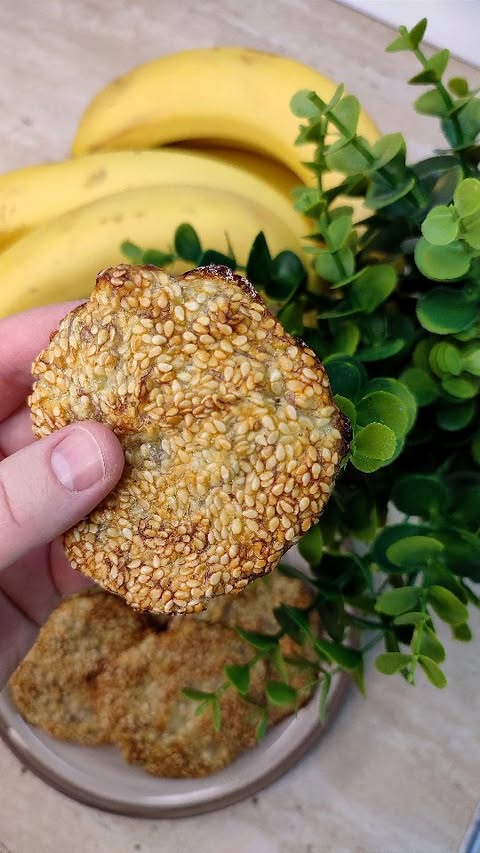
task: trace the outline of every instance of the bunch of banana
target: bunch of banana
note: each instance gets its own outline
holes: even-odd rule
[[[0,176],[0,316],[33,306],[87,295],[99,269],[121,261],[120,245],[125,239],[150,248],[168,249],[177,225],[187,221],[196,228],[204,246],[226,251],[228,235],[239,262],[244,264],[255,235],[263,230],[273,253],[289,248],[302,255],[302,238],[311,231],[311,223],[293,209],[290,190],[301,182],[311,182],[312,174],[302,161],[310,156],[308,150],[295,148],[297,121],[289,111],[290,96],[299,88],[314,89],[327,100],[335,86],[314,70],[289,59],[242,48],[214,48],[188,51],[161,58],[131,71],[98,94],[82,117],[73,146],[73,159],[61,163],[35,166]],[[362,114],[359,131],[372,141],[379,136],[373,124]]]
[[[0,279],[1,285],[0,314],[4,316],[29,307],[88,296],[98,270],[123,261],[119,245],[126,239],[146,247],[164,247],[180,223],[189,222],[196,230],[203,245],[228,252],[225,235],[229,235],[237,259],[244,262],[256,234],[262,229],[273,254],[288,248],[301,255],[302,246],[299,238],[279,215],[259,201],[222,189],[176,185],[165,185],[133,189],[99,199],[54,219],[33,231],[0,254]],[[177,264],[172,268],[175,273],[185,271],[189,266]]]
[[[308,232],[309,221],[295,211],[284,187],[277,189],[276,178],[269,180],[261,176],[251,167],[228,162],[226,155],[219,152],[211,154],[168,149],[112,152],[84,156],[58,163],[27,167],[0,176],[0,248],[4,248],[40,225],[73,209],[90,204],[101,198],[137,188],[153,186],[178,186],[191,188],[194,201],[197,188],[203,187],[235,193],[248,200],[261,201],[266,209],[274,211],[298,237]],[[173,235],[167,234],[167,243]]]
[[[305,165],[313,151],[308,146],[296,147],[295,140],[298,134],[298,120],[291,112],[289,106],[293,94],[300,89],[314,90],[327,102],[332,96],[337,85],[315,70],[292,59],[247,48],[235,47],[220,47],[184,51],[154,60],[138,67],[113,82],[96,95],[81,118],[72,147],[73,155],[110,150],[148,148],[188,140],[196,140],[258,152],[282,163],[307,184],[312,182],[312,173]],[[359,122],[359,133],[369,139],[377,138],[378,133],[372,121],[362,112]]]

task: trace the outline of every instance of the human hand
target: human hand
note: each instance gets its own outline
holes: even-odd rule
[[[58,537],[92,510],[116,484],[123,470],[124,460],[122,449],[115,435],[104,425],[92,422],[70,425],[38,441],[34,440],[26,399],[32,386],[31,365],[38,352],[47,345],[50,333],[75,303],[40,308],[0,320],[0,689],[33,642],[39,627],[47,618],[62,596],[79,590],[91,582],[70,567]]]

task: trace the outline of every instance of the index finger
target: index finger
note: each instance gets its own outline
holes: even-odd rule
[[[50,334],[55,331],[61,319],[81,302],[69,302],[37,308],[0,320],[0,420],[4,419],[18,408],[28,395],[32,385],[32,376],[31,371],[32,363],[38,354],[49,342]]]

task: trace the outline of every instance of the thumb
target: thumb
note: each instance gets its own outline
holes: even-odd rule
[[[24,448],[0,462],[0,570],[17,560],[34,547],[48,542],[71,527],[95,507],[117,483],[123,470],[124,460],[122,449],[115,435],[106,426],[93,422],[84,422],[68,426]]]

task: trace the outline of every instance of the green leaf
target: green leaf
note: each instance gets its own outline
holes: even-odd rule
[[[475,397],[478,393],[478,380],[465,376],[458,377],[447,377],[442,382],[442,387],[448,394],[461,400],[467,400]]]
[[[480,582],[480,539],[472,534],[465,530],[442,530],[436,532],[436,536],[445,545],[444,557],[449,567],[456,575],[460,576],[471,577],[475,582]],[[443,580],[441,586],[447,586]]]
[[[242,638],[256,649],[260,651],[271,651],[277,646],[277,639],[274,637],[256,632],[250,631],[236,627],[235,630]]]
[[[160,267],[165,267],[172,263],[175,259],[175,255],[172,253],[167,253],[152,249],[146,249],[143,253],[142,264],[151,264]]]
[[[338,128],[342,134],[347,134],[352,136],[356,133],[360,112],[360,107],[358,99],[354,96],[350,95],[344,95],[338,103],[329,109],[329,118],[336,126],[341,125]]]
[[[357,421],[360,426],[365,426],[370,423],[381,423],[389,427],[397,438],[403,437],[407,431],[408,419],[406,408],[402,401],[397,396],[385,391],[375,391],[363,397],[357,405]]]
[[[268,714],[265,712],[263,712],[258,723],[256,727],[255,733],[256,739],[259,742],[263,740],[267,732],[268,726]]]
[[[405,140],[402,134],[398,133],[393,133],[384,135],[377,141],[373,147],[373,153],[376,159],[374,168],[377,170],[382,168],[389,164],[401,152],[404,157],[406,149]]]
[[[316,271],[321,277],[330,282],[337,283],[352,275],[354,271],[354,256],[352,250],[348,247],[344,247],[333,253],[326,251],[319,250],[316,254],[314,263]]]
[[[365,202],[367,206],[375,210],[391,206],[396,202],[403,198],[415,188],[416,182],[414,174],[406,171],[404,167],[400,174],[396,175],[395,183],[393,184],[382,176],[381,172],[374,173],[367,191],[365,198]]]
[[[340,150],[336,150],[332,152],[327,151],[326,156],[326,162],[329,170],[335,170],[348,175],[358,175],[362,174],[370,168],[371,160],[363,151],[370,153],[370,146],[366,139],[362,137],[357,137],[357,144],[349,143],[342,146]],[[360,140],[363,150],[359,150],[358,142]]]
[[[417,536],[406,537],[390,545],[387,551],[387,557],[392,563],[402,569],[408,570],[422,567],[426,563],[438,557],[444,551],[444,545],[438,540],[430,536],[415,535]]]
[[[446,49],[441,49],[430,56],[427,62],[427,67],[435,72],[438,81],[441,79],[447,67],[450,57],[450,52]]]
[[[371,346],[359,349],[356,354],[358,359],[363,362],[367,362],[383,361],[401,352],[404,347],[404,342],[399,338],[383,342],[375,341]]]
[[[324,362],[333,392],[354,401],[358,398],[367,380],[367,374],[365,368],[355,357],[341,356],[334,355],[325,359]]]
[[[235,665],[231,664],[225,666],[225,674],[228,680],[237,690],[241,695],[246,695],[248,692],[250,684],[250,669],[248,665]]]
[[[332,334],[334,350],[337,354],[354,355],[359,343],[361,335],[359,327],[352,320],[334,320],[330,322]]]
[[[428,405],[438,397],[439,391],[437,384],[433,378],[423,369],[416,367],[406,369],[401,375],[400,379],[407,387],[411,392],[415,399],[419,407]]]
[[[318,605],[317,609],[322,627],[334,642],[342,643],[345,634],[346,622],[344,604],[343,599],[333,599],[327,601],[325,605]]]
[[[406,612],[399,615],[394,619],[394,625],[402,626],[407,625],[411,625],[415,626],[424,624],[429,618],[428,614],[424,612],[416,611]]]
[[[461,363],[463,370],[464,370],[476,376],[480,376],[480,343],[476,340],[475,342],[465,347],[461,353]]]
[[[319,189],[315,188],[298,188],[293,191],[294,205],[295,209],[312,218],[320,217],[326,207],[326,201]]]
[[[396,379],[388,377],[378,377],[369,381],[365,392],[370,393],[376,391],[385,391],[398,397],[403,403],[405,407],[407,416],[407,429],[410,430],[415,422],[417,411],[417,404],[414,396],[405,384]]]
[[[472,640],[473,636],[469,625],[465,623],[465,624],[456,625],[452,626],[452,631],[454,638],[460,641],[464,642],[468,642]]]
[[[344,246],[351,233],[352,227],[352,213],[349,213],[342,216],[335,218],[328,227],[328,236],[331,251],[336,251]]]
[[[371,313],[390,296],[394,290],[397,283],[397,274],[392,266],[385,264],[377,264],[379,265],[369,267],[367,272],[359,279],[352,283],[350,290],[350,295],[354,306],[365,313]]]
[[[189,223],[183,223],[177,227],[174,237],[174,245],[176,253],[183,259],[197,264],[202,254],[202,247],[198,236],[194,228]]]
[[[319,716],[321,724],[325,724],[328,712],[328,701],[332,678],[329,673],[325,673],[322,678],[320,690],[319,707]]]
[[[464,604],[468,604],[468,595],[462,583],[459,579],[460,573],[456,574],[449,568],[446,565],[438,564],[430,565],[424,569],[423,578],[425,586],[432,586],[436,585],[447,589],[459,598]],[[439,540],[445,545],[445,541],[440,533],[438,536]],[[448,561],[452,554],[446,554],[446,558]]]
[[[418,661],[429,681],[437,688],[444,688],[447,683],[447,679],[442,671],[435,662],[435,661],[424,655],[419,655]]]
[[[413,50],[417,49],[423,38],[427,27],[427,18],[422,18],[410,31],[408,35],[410,45]]]
[[[314,565],[320,562],[322,557],[323,545],[323,538],[320,527],[317,525],[313,525],[307,532],[298,543],[298,547],[301,555],[309,564]]]
[[[400,511],[408,515],[427,517],[437,514],[445,509],[448,499],[448,491],[444,484],[435,476],[419,474],[409,474],[399,479],[393,486],[390,498]]]
[[[411,50],[411,44],[409,35],[408,31],[393,40],[387,47],[386,50],[388,52],[395,52],[406,51]]]
[[[192,688],[186,687],[182,689],[182,692],[186,697],[195,701],[212,701],[214,694],[210,692],[206,692]]]
[[[272,654],[272,661],[278,673],[283,680],[288,680],[288,673],[286,663],[281,651],[280,645],[278,645]]]
[[[396,447],[396,442],[395,435],[390,428],[381,423],[369,423],[368,425],[359,430],[355,438],[352,462],[358,469],[367,473],[376,470],[384,464],[394,455]]]
[[[365,670],[363,658],[361,663],[356,669],[351,671],[350,674],[352,680],[360,693],[364,697],[366,697],[365,676]]]
[[[418,240],[415,249],[415,262],[420,272],[428,278],[438,281],[457,279],[466,275],[470,267],[470,255],[461,241],[457,240],[446,246],[434,246],[423,237]]]
[[[417,316],[422,326],[428,331],[438,334],[450,334],[461,331],[472,325],[478,317],[478,307],[476,303],[467,299],[462,290],[439,286],[429,291],[418,300],[416,310]]]
[[[215,731],[221,731],[221,708],[219,698],[215,695],[212,704],[212,716],[213,724]]]
[[[429,68],[425,68],[408,80],[408,83],[412,85],[424,85],[438,82],[438,77],[434,69]]]
[[[353,427],[356,422],[356,411],[355,406],[349,399],[344,397],[340,395],[334,395],[334,401],[342,413],[346,415]]]
[[[278,319],[286,331],[293,336],[301,336],[304,328],[303,321],[303,312],[301,306],[298,302],[292,301],[285,306],[277,315]]]
[[[438,426],[442,429],[449,432],[453,432],[461,430],[468,426],[475,418],[476,414],[476,408],[474,400],[468,400],[462,403],[456,403],[452,405],[445,405],[438,408],[436,412],[436,421]]]
[[[272,260],[265,236],[263,232],[259,232],[255,238],[251,248],[247,262],[246,271],[247,278],[251,283],[260,288],[266,288],[270,281],[271,277],[271,266]]]
[[[291,251],[286,250],[281,252],[273,259],[270,270],[271,280],[267,288],[267,293],[271,296],[279,300],[285,300],[290,298],[303,283],[306,277],[306,271],[301,261],[297,255]]]
[[[433,585],[428,590],[428,600],[440,618],[444,621],[452,625],[457,625],[465,623],[468,619],[468,611],[464,604],[449,590],[441,586]]]
[[[454,345],[448,341],[443,341],[434,344],[429,353],[429,364],[433,372],[442,378],[444,374],[452,374],[457,376],[461,374],[462,370],[462,359],[459,349]]]
[[[407,537],[415,536],[423,530],[421,526],[406,523],[398,524],[388,525],[379,532],[373,544],[371,553],[375,563],[385,572],[392,573],[398,572],[398,567],[391,562],[387,555],[391,545]]]
[[[302,583],[307,584],[309,580],[305,573],[298,569],[288,564],[284,563],[280,563],[275,569],[282,575],[289,577],[295,578],[301,581]]]
[[[455,191],[454,196],[454,203],[457,211],[460,217],[464,218],[480,212],[480,181],[476,178],[466,178],[460,182]]]
[[[282,604],[273,610],[275,618],[281,627],[298,645],[302,645],[310,633],[310,627],[308,615],[306,611],[300,608],[285,604]]]
[[[458,97],[464,97],[468,94],[469,90],[468,83],[464,78],[458,77],[453,77],[448,82],[448,87],[452,93]]]
[[[417,587],[411,586],[407,586],[385,591],[378,596],[375,608],[377,612],[392,616],[397,616],[405,612],[413,609],[418,605],[421,594],[421,590]]]
[[[127,240],[122,242],[120,248],[123,255],[130,261],[134,264],[143,264],[143,250],[136,244]]]
[[[290,706],[296,703],[297,697],[297,691],[285,682],[277,681],[267,681],[266,690],[266,695],[268,700],[272,705],[279,706]]]
[[[434,632],[429,627],[424,627],[422,631],[419,652],[438,663],[445,661],[445,650],[442,644]]]
[[[390,652],[381,654],[376,658],[375,663],[377,670],[383,674],[388,675],[394,674],[405,668],[410,663],[411,657],[410,655],[398,652]]]
[[[436,340],[433,336],[422,336],[413,351],[412,358],[412,362],[415,367],[420,368],[430,374],[430,362],[429,360],[430,352]]]
[[[314,118],[322,114],[312,98],[316,94],[311,90],[304,89],[296,92],[290,102],[290,111],[296,116],[300,118]]]
[[[475,222],[465,226],[462,234],[463,238],[468,244],[472,248],[475,250],[480,250],[480,220],[475,221]]]
[[[431,89],[420,96],[414,103],[414,107],[417,112],[424,115],[440,117],[443,118],[448,114],[448,108],[439,92],[435,89]],[[427,71],[416,76],[415,81],[421,83],[435,82],[435,74],[431,72]]]
[[[462,129],[464,140],[466,145],[473,144],[476,140],[480,131],[480,99],[476,98],[472,98],[468,102],[459,112],[457,115]]]
[[[198,260],[199,266],[216,265],[225,266],[229,268],[233,271],[236,269],[236,260],[233,258],[218,251],[211,249],[206,249]]]
[[[355,670],[362,663],[362,656],[360,651],[351,648],[332,641],[328,641],[323,639],[316,639],[314,643],[314,647],[318,654],[326,658],[331,662],[335,663],[347,671]]]
[[[431,244],[441,246],[448,245],[458,238],[459,226],[459,222],[455,215],[454,209],[444,205],[440,205],[433,208],[428,214],[421,227],[422,233],[426,240]]]

